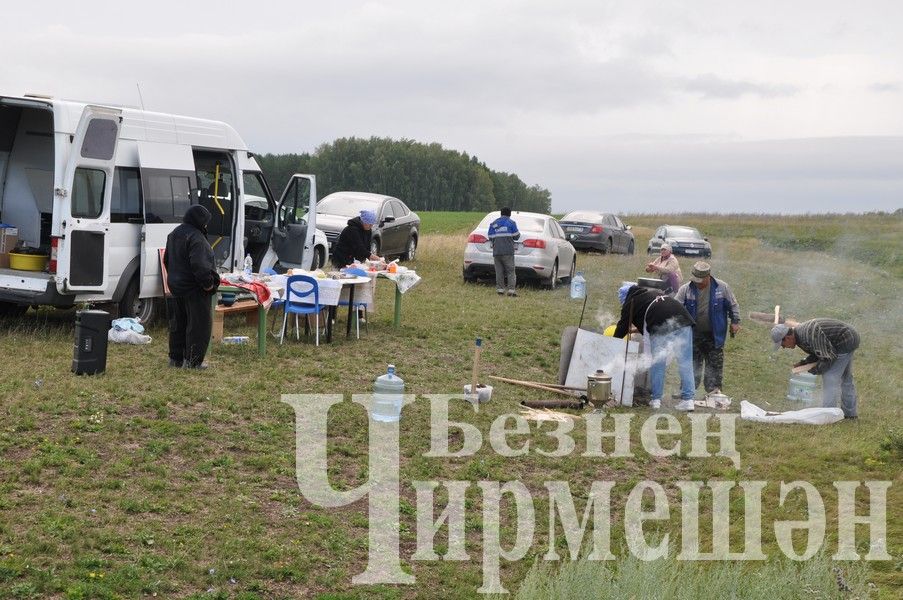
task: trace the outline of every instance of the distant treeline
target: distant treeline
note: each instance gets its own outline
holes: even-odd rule
[[[275,188],[274,193],[278,195],[290,176],[295,173],[310,173],[316,175],[319,198],[336,191],[365,191],[397,197],[414,210],[431,211],[469,211],[486,212],[508,206],[515,210],[548,213],[551,209],[551,196],[548,190],[536,185],[527,186],[517,175],[491,170],[475,156],[443,148],[439,143],[424,144],[409,140],[394,140],[387,138],[362,139],[351,137],[320,145],[313,154],[266,154],[256,157],[267,179]]]

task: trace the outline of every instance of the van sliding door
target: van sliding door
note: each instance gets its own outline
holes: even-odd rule
[[[144,222],[141,238],[141,281],[139,298],[158,297],[163,295],[159,258],[159,250],[165,248],[168,234],[180,223],[191,202],[191,183],[194,177],[194,165],[191,146],[150,142],[138,142],[139,163],[144,204]]]
[[[86,105],[74,135],[61,187],[55,190],[56,199],[64,206],[68,203],[69,211],[63,211],[62,237],[58,252],[58,276],[63,280],[64,290],[76,292],[105,292],[108,280],[109,235],[111,198],[115,158],[121,124],[121,110]],[[62,202],[68,196],[69,202]]]

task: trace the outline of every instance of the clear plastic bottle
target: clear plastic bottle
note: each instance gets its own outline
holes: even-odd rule
[[[395,366],[390,364],[387,369],[387,373],[376,378],[374,385],[374,400],[371,415],[374,421],[389,423],[399,421],[403,403],[404,381],[395,374]]]
[[[586,297],[586,281],[582,272],[576,272],[575,276],[572,278],[570,286],[570,297],[573,299],[582,299]]]
[[[253,269],[253,260],[249,253],[247,254],[244,260],[243,271],[243,275],[250,277],[252,273]]]

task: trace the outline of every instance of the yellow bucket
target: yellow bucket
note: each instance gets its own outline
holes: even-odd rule
[[[49,259],[49,255],[22,254],[9,252],[10,268],[15,270],[34,271],[44,271],[47,265]]]

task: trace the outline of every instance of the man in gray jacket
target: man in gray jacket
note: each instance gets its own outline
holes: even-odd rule
[[[490,224],[488,232],[488,237],[492,245],[496,276],[497,290],[498,295],[504,295],[507,281],[508,296],[517,296],[516,289],[516,278],[514,254],[515,250],[515,241],[521,236],[516,224],[511,218],[511,209],[506,207],[501,209],[501,216]]]
[[[852,326],[835,319],[817,318],[800,323],[793,327],[783,324],[774,326],[771,332],[772,339],[778,348],[794,348],[798,346],[809,355],[793,366],[813,365],[808,372],[815,374],[821,374],[823,379],[823,407],[837,407],[837,395],[840,395],[841,407],[846,419],[857,419],[857,396],[852,374],[853,355],[860,343],[860,336]]]

